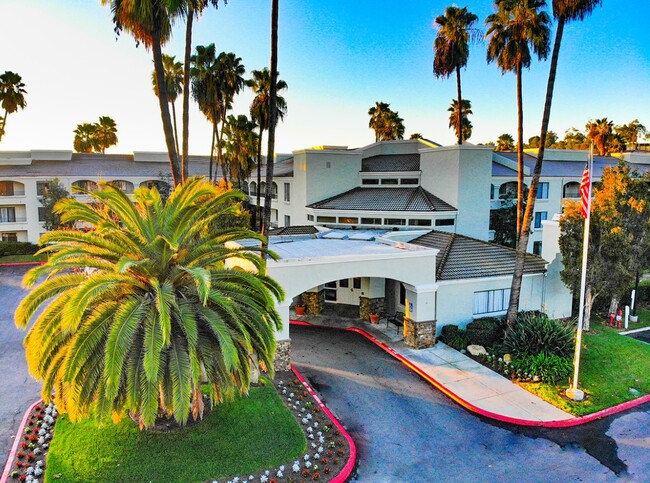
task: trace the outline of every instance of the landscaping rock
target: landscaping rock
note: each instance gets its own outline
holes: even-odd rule
[[[629,388],[629,392],[635,396],[639,396],[641,395],[640,391],[639,391],[634,388]]]
[[[477,345],[469,345],[467,348],[470,354],[474,356],[487,355],[487,351],[486,350],[483,346]]]

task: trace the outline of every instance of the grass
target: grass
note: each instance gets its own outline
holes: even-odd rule
[[[12,255],[0,256],[0,263],[13,263],[26,262],[47,261],[47,255],[42,254],[40,255]]]
[[[72,424],[65,415],[58,418],[47,461],[46,482],[83,481],[154,481],[158,482],[177,481],[203,481],[233,475],[249,474],[258,470],[286,463],[302,454],[306,448],[306,440],[301,428],[270,382],[263,386],[251,388],[249,396],[232,402],[216,406],[203,422],[178,430],[166,432],[139,431],[129,418],[116,425],[109,425],[99,428],[89,421]]]
[[[641,328],[650,327],[650,310],[643,308],[637,308],[637,314],[639,318],[637,323],[629,323],[628,330]]]
[[[560,395],[568,386],[553,386],[546,384],[521,383],[522,387],[537,395],[563,410],[578,416],[589,414],[640,397],[630,392],[630,388],[637,390],[641,395],[650,394],[650,345],[619,334],[615,329],[601,326],[595,327],[592,323],[592,332],[584,334],[580,370],[579,387],[584,390],[588,397],[584,402],[577,402],[565,399]]]

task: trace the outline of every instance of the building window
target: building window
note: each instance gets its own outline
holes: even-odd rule
[[[381,184],[384,185],[398,185],[398,179],[388,178],[386,179],[381,179]]]
[[[543,211],[545,212],[535,212],[534,219],[534,228],[537,229],[542,228],[542,221],[543,221],[547,219],[547,212]]]
[[[563,190],[563,198],[579,198],[580,196],[579,192],[580,188],[580,184],[577,182],[569,182],[564,185]]]
[[[354,217],[339,217],[339,223],[344,224],[358,224],[358,218]]]
[[[47,212],[45,207],[38,207],[38,221],[41,222],[45,221],[45,219]]]
[[[357,277],[356,277],[354,278],[353,279],[353,288],[356,289],[361,289],[361,278]]]
[[[271,198],[275,200],[277,200],[278,196],[278,187],[276,183],[274,182],[272,183],[271,194]]]
[[[435,226],[454,226],[455,222],[456,221],[452,218],[453,219],[436,219],[435,222]]]
[[[15,208],[13,207],[0,207],[0,223],[11,223],[16,222]]]
[[[409,226],[431,226],[432,223],[431,220],[423,219],[409,219],[408,222]]]
[[[257,185],[254,181],[250,183],[249,192],[250,195],[252,196],[256,196],[257,194]]]
[[[336,223],[336,217],[330,216],[317,216],[317,222],[322,223]]]
[[[93,181],[89,180],[79,180],[72,183],[72,186],[75,187],[82,189],[86,191],[97,191],[98,187],[97,183]]]
[[[518,185],[516,181],[513,181],[502,184],[499,189],[499,198],[503,198],[509,193],[513,196],[517,196],[518,189]]]
[[[399,292],[399,304],[405,306],[406,304],[406,290],[404,284],[400,283]]]
[[[324,297],[326,301],[336,301],[337,299],[337,282],[335,281],[333,282],[329,282],[324,284],[325,289],[324,292]]]
[[[1,236],[1,241],[4,242],[18,242],[17,233],[2,233]]]
[[[114,180],[109,182],[110,185],[115,187],[119,189],[128,194],[129,194],[133,193],[134,187],[133,183],[123,180]]]
[[[45,181],[37,181],[36,185],[37,191],[37,196],[44,196],[49,186],[49,182]]]
[[[495,185],[491,184],[490,187],[490,200],[496,199],[495,198],[495,193],[496,189]]]
[[[284,225],[285,227],[289,227],[291,225],[290,216],[288,215],[284,215]]]
[[[290,183],[286,183],[285,181],[284,186],[284,201],[286,202],[290,202]]]
[[[344,288],[348,288],[349,286],[349,279],[341,279],[343,280],[339,280],[339,287]]]
[[[380,218],[361,218],[361,224],[368,225],[381,225],[382,223],[382,219]]]
[[[549,195],[549,183],[547,182],[541,182],[538,184],[537,195],[537,199],[548,199]]]
[[[474,297],[473,314],[475,315],[505,311],[508,307],[510,296],[510,288],[506,289],[500,289],[487,291],[475,292]]]
[[[385,220],[385,224],[388,225],[406,225],[406,223],[405,219],[398,219],[386,218]]]
[[[362,185],[378,185],[379,183],[379,179],[362,179]]]
[[[418,183],[418,179],[416,178],[403,178],[400,180],[400,184],[403,185],[417,185]]]
[[[314,216],[310,214],[307,215],[307,220],[310,221],[314,221]]]
[[[536,241],[534,242],[533,243],[533,254],[540,256],[541,256],[542,250],[542,241]]]
[[[0,196],[14,196],[14,185],[13,181],[0,181]]]

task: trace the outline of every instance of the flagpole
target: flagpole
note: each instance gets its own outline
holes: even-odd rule
[[[574,366],[574,372],[571,387],[566,390],[566,395],[572,399],[581,402],[584,398],[584,392],[578,388],[578,381],[584,319],[585,296],[586,288],[586,278],[588,251],[589,232],[591,211],[591,196],[593,173],[593,142],[590,147],[588,164],[589,182],[588,190],[587,211],[584,225],[583,242],[581,280],[580,297],[576,343],[573,362]]]

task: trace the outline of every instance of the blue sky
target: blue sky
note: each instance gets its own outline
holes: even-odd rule
[[[288,115],[277,131],[277,150],[283,152],[323,144],[357,147],[373,142],[375,136],[368,126],[368,109],[377,101],[387,101],[404,119],[407,136],[415,131],[444,145],[454,143],[454,133],[448,127],[447,108],[455,94],[455,77],[443,81],[432,76],[433,19],[451,3],[439,0],[398,2],[358,0],[354,1],[280,0],[280,35],[279,70],[287,84]],[[100,115],[109,115],[117,121],[120,143],[108,152],[121,153],[137,150],[165,150],[159,112],[150,84],[151,55],[125,34],[115,39],[108,7],[102,7],[99,0],[0,0],[0,16],[4,23],[0,33],[0,71],[11,70],[22,75],[28,91],[28,109],[9,116],[1,150],[72,149],[73,131],[78,123],[96,121]],[[619,125],[637,118],[650,128],[650,34],[646,24],[650,14],[650,2],[634,2],[634,14],[628,12],[630,2],[607,0],[590,17],[565,28],[550,126],[561,136],[572,125],[582,130],[587,120],[606,116]],[[217,10],[207,10],[194,29],[194,45],[215,43],[218,50],[234,51],[249,71],[269,64],[270,0],[231,0]],[[474,132],[470,142],[494,141],[502,132],[516,134],[516,106],[514,74],[502,75],[495,65],[485,64],[486,41],[472,46],[468,67],[462,71],[463,97],[472,100]],[[535,63],[524,74],[524,138],[539,134],[549,61]],[[189,146],[195,154],[209,153],[210,127],[196,108],[192,109]],[[479,16],[482,30],[484,18],[494,10],[491,0],[458,3]],[[165,51],[182,59],[184,26],[179,24]],[[235,102],[235,113],[247,113],[253,95],[246,91]]]

